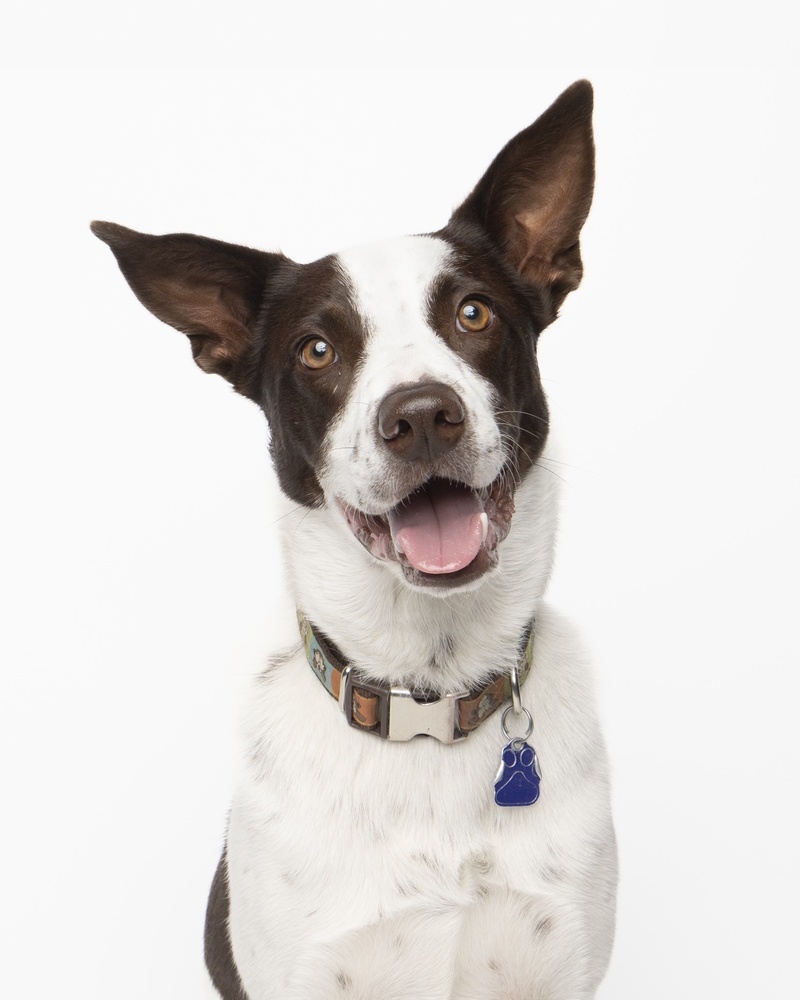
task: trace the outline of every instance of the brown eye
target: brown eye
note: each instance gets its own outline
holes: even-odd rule
[[[464,333],[480,333],[487,329],[493,320],[493,313],[489,306],[480,299],[468,299],[460,305],[457,315],[457,326]]]
[[[314,370],[320,370],[326,368],[336,360],[336,355],[332,346],[323,339],[316,337],[308,340],[301,346],[299,356],[304,366]]]

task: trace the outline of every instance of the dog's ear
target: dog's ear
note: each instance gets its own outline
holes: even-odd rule
[[[579,285],[582,275],[579,236],[591,204],[594,181],[594,148],[592,126],[593,91],[590,83],[583,79],[569,87],[539,119],[512,139],[497,156],[473,191],[454,213],[450,223],[480,224],[525,280],[549,292],[554,314],[568,293]]]
[[[125,277],[142,304],[160,319],[188,336],[195,361],[203,371],[222,375],[237,387],[237,372],[252,342],[254,323],[258,315],[268,276],[286,257],[189,234],[147,235],[110,222],[93,222],[90,229],[111,248]]]

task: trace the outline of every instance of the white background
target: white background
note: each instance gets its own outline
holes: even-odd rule
[[[185,340],[141,309],[87,222],[95,217],[153,232],[193,231],[309,259],[350,244],[439,227],[502,146],[578,76],[596,84],[597,195],[584,238],[586,279],[541,343],[541,363],[562,448],[564,511],[552,600],[579,620],[595,653],[601,708],[612,756],[622,871],[617,946],[601,1000],[799,1000],[800,866],[798,862],[798,491],[797,118],[796,26],[767,3],[748,15],[700,4],[565,5],[564,13],[499,2],[485,6],[304,7],[291,16],[268,8],[32,6],[13,10],[4,28],[2,407],[2,653],[0,745],[3,857],[0,992],[9,998],[199,998],[203,911],[234,778],[237,713],[244,683],[269,649],[269,616],[284,596],[277,566],[265,426],[257,408],[193,366]]]

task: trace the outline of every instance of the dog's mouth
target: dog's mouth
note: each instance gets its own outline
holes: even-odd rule
[[[497,546],[509,532],[514,506],[511,484],[505,471],[487,487],[474,488],[464,483],[438,478],[428,480],[383,515],[368,515],[339,500],[347,522],[354,535],[376,559],[398,561],[408,582],[423,586],[451,587],[472,581],[497,564]]]

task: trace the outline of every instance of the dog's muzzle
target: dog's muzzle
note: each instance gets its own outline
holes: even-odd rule
[[[339,504],[352,533],[376,559],[398,562],[407,580],[417,586],[449,588],[474,581],[497,563],[497,545],[508,533],[513,512],[513,479],[506,465],[488,486],[470,483],[467,477],[475,462],[475,446],[468,432],[467,407],[454,389],[438,381],[399,386],[387,393],[378,406],[375,431],[378,449],[384,450],[390,480],[402,499],[381,513],[367,513],[339,498]]]

